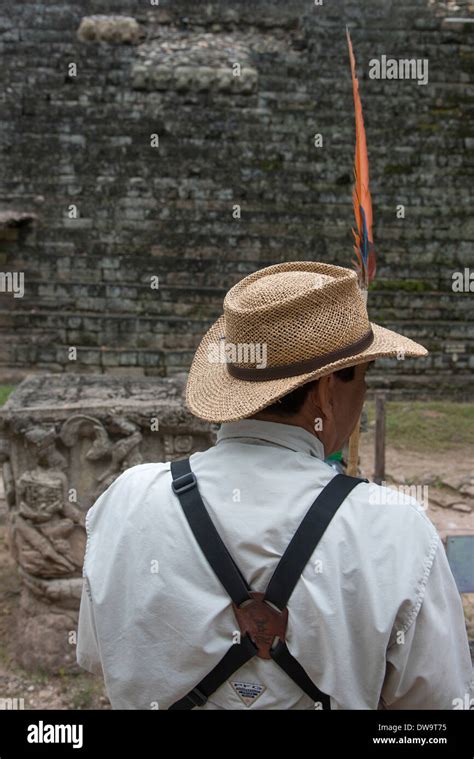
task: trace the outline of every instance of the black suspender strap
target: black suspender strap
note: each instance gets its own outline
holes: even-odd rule
[[[330,697],[318,688],[309,677],[304,669],[290,652],[285,642],[280,640],[271,652],[271,657],[286,673],[311,699],[314,703],[316,708],[323,710],[331,710]]]
[[[324,488],[309,509],[279,562],[265,592],[265,599],[282,609],[286,606],[299,578],[321,538],[337,510],[350,492],[362,480],[338,473]]]
[[[257,654],[257,648],[252,642],[248,636],[242,636],[240,644],[231,645],[229,649],[225,655],[216,666],[200,683],[181,699],[168,708],[171,710],[188,710],[205,704],[209,697],[213,693],[235,672],[248,661]]]
[[[189,458],[171,462],[171,471],[173,479],[172,488],[178,497],[187,520],[199,545],[211,566],[224,587],[234,602],[239,605],[250,598],[249,587],[218,533],[206,509],[198,490],[196,478],[190,467]]]
[[[300,576],[338,508],[361,479],[338,474],[324,488],[309,509],[279,562],[265,592],[265,599],[281,609],[285,608]],[[285,642],[280,640],[275,648],[270,651],[273,660],[281,667],[322,710],[330,710],[330,698],[318,689],[298,662],[291,654]]]
[[[179,500],[195,538],[209,563],[231,598],[238,606],[245,601],[251,599],[249,586],[237,566],[219,535],[206,509],[198,490],[196,478],[190,467],[188,458],[171,462],[171,471],[173,479],[172,488]],[[173,710],[187,710],[205,704],[211,694],[216,690],[237,670],[256,655],[258,649],[248,636],[242,636],[239,644],[233,644],[213,670],[192,690],[168,709]]]
[[[292,539],[275,570],[264,594],[254,593],[249,586],[219,535],[208,513],[198,490],[196,478],[190,467],[188,458],[171,462],[172,488],[180,502],[187,520],[200,547],[223,586],[229,594],[235,606],[239,607],[244,603],[242,615],[245,620],[245,602],[261,603],[269,602],[283,612],[303,570],[337,510],[351,490],[362,480],[338,474],[328,484],[314,501]],[[255,655],[273,659],[286,673],[315,703],[318,708],[330,710],[330,698],[320,691],[290,652],[283,637],[269,651],[269,655],[264,655],[246,631],[241,637],[240,643],[233,644],[221,660],[207,676],[187,694],[169,708],[173,710],[188,710],[205,704],[211,694],[217,690],[229,677]]]

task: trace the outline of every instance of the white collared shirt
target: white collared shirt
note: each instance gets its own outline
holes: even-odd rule
[[[451,709],[469,701],[472,671],[461,600],[437,532],[414,499],[372,484],[361,483],[351,492],[337,512],[305,568],[288,603],[289,616],[286,640],[288,648],[320,690],[331,697],[331,709]],[[197,544],[171,485],[170,462],[135,466],[123,473],[94,504],[87,514],[87,543],[78,633],[77,660],[87,670],[103,675],[113,709],[166,709],[190,691],[218,663],[234,641],[238,627],[229,598]],[[336,473],[324,461],[323,445],[314,435],[297,426],[256,420],[246,420],[221,425],[215,446],[189,458],[203,499],[216,528],[252,589],[264,592],[278,562],[314,499]],[[315,709],[315,704],[273,661],[253,658],[211,695],[204,709]]]

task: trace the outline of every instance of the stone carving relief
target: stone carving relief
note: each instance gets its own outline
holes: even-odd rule
[[[193,448],[193,435],[180,435],[164,434],[163,439],[165,458],[167,462],[191,452]]]
[[[52,671],[65,667],[75,670],[75,651],[71,636],[77,625],[77,614],[83,587],[82,571],[86,541],[85,520],[87,509],[123,471],[144,461],[168,461],[206,447],[212,438],[207,425],[192,418],[181,403],[184,383],[178,379],[140,382],[115,378],[52,375],[27,377],[0,412],[0,463],[3,467],[6,500],[8,504],[6,522],[8,543],[19,570],[21,589],[17,618],[15,645],[17,662],[27,669],[40,666]],[[151,427],[150,420],[159,419],[159,430]]]
[[[38,467],[23,473],[17,482],[17,496],[18,510],[13,519],[12,532],[14,553],[20,566],[33,575],[48,577],[55,577],[74,574],[81,565],[85,544],[82,512],[73,504],[68,502],[66,495],[67,482],[64,473],[59,471],[50,471]]]
[[[123,417],[117,416],[112,416],[109,425],[111,432],[123,436],[114,442],[110,437],[102,422],[91,416],[77,414],[67,419],[62,426],[59,436],[62,443],[69,448],[73,447],[80,438],[92,438],[92,443],[85,455],[87,461],[104,460],[104,468],[96,477],[97,485],[93,494],[94,500],[110,485],[122,471],[143,462],[139,447],[142,440],[142,435],[137,425]]]
[[[25,431],[24,435],[26,440],[30,445],[34,458],[38,465],[54,469],[65,470],[67,466],[67,459],[57,450],[56,443],[57,436],[54,424],[42,425],[37,424]]]
[[[76,575],[82,566],[86,537],[84,529],[84,511],[68,498],[68,481],[65,473],[69,465],[67,451],[85,439],[90,441],[90,445],[86,448],[84,465],[88,462],[100,462],[101,466],[94,473],[95,484],[91,496],[93,502],[123,470],[143,462],[139,447],[143,437],[137,425],[120,416],[111,416],[108,425],[110,433],[101,421],[89,415],[77,414],[67,419],[61,426],[58,433],[54,424],[37,424],[22,430],[30,456],[34,463],[33,467],[23,471],[16,484],[16,498],[17,510],[12,516],[10,539],[13,552],[18,563],[26,572],[38,577],[70,577]],[[9,462],[5,462],[7,492],[11,502],[11,471]]]

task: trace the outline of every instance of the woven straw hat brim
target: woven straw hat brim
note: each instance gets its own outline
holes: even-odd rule
[[[328,364],[322,368],[308,373],[282,379],[263,381],[252,381],[237,379],[230,375],[224,362],[216,363],[209,362],[209,345],[217,342],[224,331],[225,317],[221,316],[211,327],[202,340],[197,350],[190,369],[186,390],[186,403],[190,411],[196,416],[209,422],[220,423],[240,420],[251,416],[301,385],[345,367],[355,365],[383,357],[397,357],[401,353],[406,357],[419,357],[427,355],[428,351],[421,345],[404,336],[375,324],[371,323],[375,338],[369,348],[352,356]]]

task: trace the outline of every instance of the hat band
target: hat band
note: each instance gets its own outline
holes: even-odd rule
[[[253,381],[262,381],[287,378],[317,370],[341,359],[353,356],[367,349],[373,343],[374,335],[371,326],[368,332],[361,338],[354,342],[344,347],[314,358],[288,364],[271,366],[259,369],[254,367],[244,367],[231,363],[227,363],[227,369],[230,375],[237,379]]]

